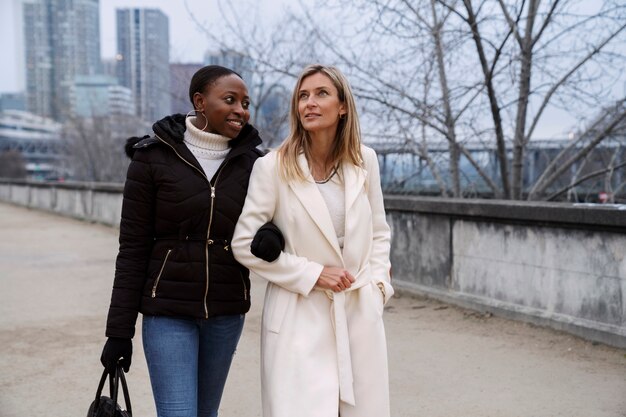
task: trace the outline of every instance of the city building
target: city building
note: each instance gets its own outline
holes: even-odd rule
[[[189,95],[189,87],[191,79],[197,70],[203,67],[203,64],[197,63],[172,63],[170,66],[170,85],[171,107],[171,113],[177,113],[186,114],[193,109]]]
[[[99,19],[99,0],[76,0],[72,1],[56,0],[27,0],[23,5],[25,62],[26,76],[27,108],[35,114],[60,120],[67,116],[70,105],[70,89],[77,75],[91,75],[101,73]]]
[[[0,112],[0,154],[11,152],[19,154],[25,163],[28,179],[42,179],[61,178],[65,177],[63,165],[64,154],[62,149],[61,138],[62,125],[48,118],[44,118],[34,114],[17,110],[8,110]]]
[[[251,121],[262,134],[264,146],[270,148],[277,147],[284,140],[288,133],[289,128],[288,115],[291,92],[281,84],[276,84],[268,88],[262,96],[261,102],[258,93],[253,101],[253,105]]]
[[[0,111],[9,110],[17,110],[26,111],[26,97],[24,93],[2,93],[0,96]]]
[[[117,57],[113,57],[113,58],[104,59],[102,60],[102,64],[103,74],[117,79],[118,75],[117,70],[118,61]]]
[[[169,42],[169,25],[167,16],[158,9],[135,8],[118,9],[116,17],[117,21],[117,76],[120,84],[131,89],[135,101],[136,113],[142,119],[148,121],[157,120],[170,113],[170,101]]]
[[[230,50],[222,50],[218,51],[206,51],[204,58],[204,65],[219,65],[233,70],[239,74],[250,88],[253,84],[253,70],[254,62],[250,57],[238,52]]]
[[[94,75],[90,76],[77,76],[71,90],[71,102],[72,116],[85,117],[100,117],[112,115],[135,115],[135,107],[132,92],[129,88],[121,86],[117,84],[117,79],[109,76],[101,75]]]

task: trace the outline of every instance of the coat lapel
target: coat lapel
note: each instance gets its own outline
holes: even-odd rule
[[[290,181],[289,186],[314,222],[318,227],[340,258],[342,257],[337,238],[327,206],[312,176],[305,156],[302,152],[298,158],[298,163],[302,171],[306,176],[306,180],[302,182],[296,182]]]
[[[366,172],[363,168],[350,165],[343,164],[342,172],[345,190],[345,200],[346,220],[348,217],[353,204],[361,192],[365,182]]]
[[[362,168],[351,165],[343,164],[342,173],[345,190],[345,223],[343,257],[345,267],[355,274],[359,271],[362,261],[362,251],[364,243],[361,235],[364,225],[359,222],[362,217],[358,207],[354,204],[358,197],[363,191],[366,175],[366,171]]]

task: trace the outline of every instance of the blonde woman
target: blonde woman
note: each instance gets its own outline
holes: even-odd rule
[[[386,222],[376,153],[361,144],[358,118],[352,93],[347,81],[337,68],[320,65],[305,67],[295,86],[290,109],[290,134],[280,148],[257,161],[252,172],[247,197],[233,237],[232,246],[235,259],[268,281],[262,321],[261,365],[263,417],[385,417],[390,415],[386,342],[382,317],[384,305],[394,293],[390,283],[390,231]],[[285,249],[274,262],[267,262],[251,254],[251,247],[260,243],[253,237],[261,226],[271,220],[284,233]]]

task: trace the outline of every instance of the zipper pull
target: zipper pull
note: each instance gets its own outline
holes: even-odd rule
[[[211,186],[211,197],[212,199],[215,198],[215,187],[213,186]]]

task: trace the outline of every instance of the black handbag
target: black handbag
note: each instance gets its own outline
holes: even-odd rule
[[[110,397],[101,395],[108,373],[105,368],[101,377],[94,401],[91,404],[88,411],[87,417],[132,417],[132,412],[130,399],[127,385],[122,368],[118,365],[114,376],[109,377],[109,383]],[[125,400],[126,410],[122,410],[117,401],[120,380]]]

